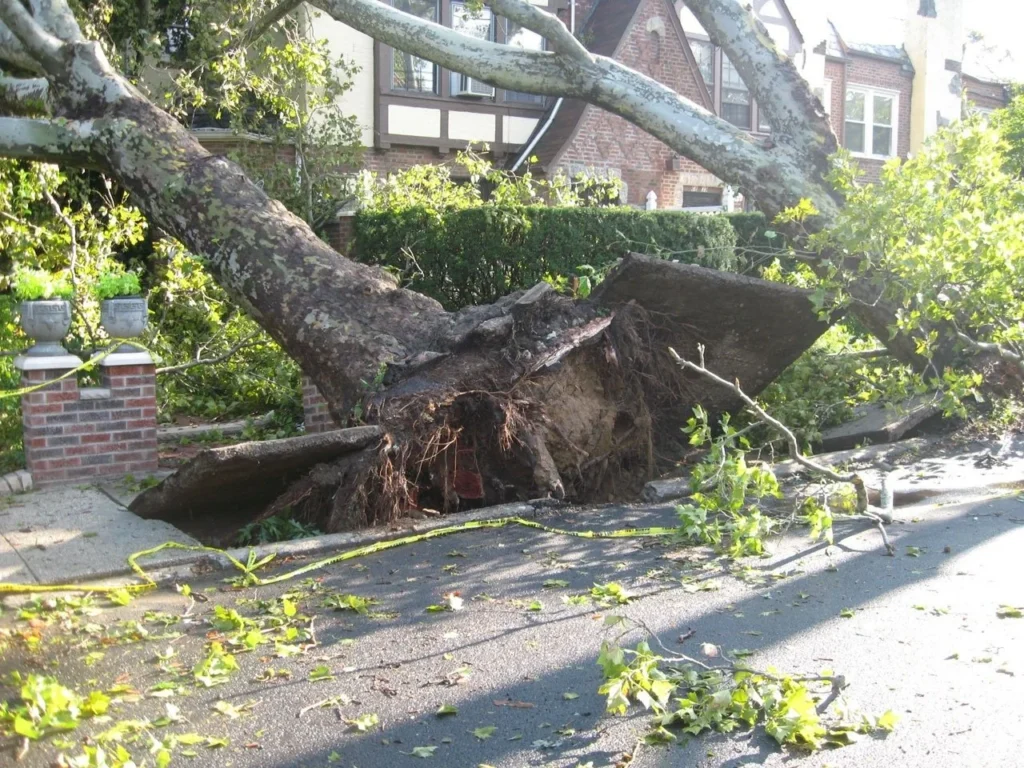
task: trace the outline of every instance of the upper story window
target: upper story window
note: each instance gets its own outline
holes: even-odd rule
[[[545,49],[545,42],[542,36],[507,19],[501,19],[500,25],[504,41],[507,45],[519,47],[526,50],[541,51]],[[544,100],[544,96],[521,92],[505,91],[505,101],[542,104]]]
[[[492,99],[529,105],[544,105],[545,97],[532,94],[500,90],[458,72],[442,69],[427,60],[384,46],[383,51],[390,51],[390,91],[409,95],[421,95],[457,98],[461,100],[488,100]],[[543,37],[504,18],[497,18],[488,6],[474,11],[463,0],[391,0],[397,9],[426,20],[447,26],[468,37],[515,46],[528,50],[544,50],[545,44]],[[384,70],[382,80],[388,83],[388,73]]]
[[[898,94],[857,86],[852,86],[846,91],[844,115],[844,146],[856,155],[884,158],[896,156],[897,132]]]
[[[424,93],[438,93],[438,67],[430,61],[393,49],[392,54],[391,90]],[[438,0],[393,0],[395,8],[423,19],[434,22],[439,21],[439,11]]]
[[[484,7],[477,11],[470,10],[462,2],[451,2],[451,26],[453,30],[469,37],[480,40],[493,41],[495,37],[494,21],[491,9]],[[495,94],[493,87],[456,72],[450,72],[450,94],[458,96],[481,97],[491,97]]]
[[[700,73],[715,106],[717,113],[726,121],[744,130],[766,134],[771,132],[771,127],[735,67],[724,54],[721,49],[708,40],[695,39],[690,37],[689,42]]]
[[[710,41],[690,40],[690,46],[696,60],[700,72],[709,91],[713,94],[715,90],[715,47]]]
[[[728,58],[723,55],[722,62],[721,117],[739,128],[750,130],[752,126],[751,115],[751,99],[749,91],[739,74]]]

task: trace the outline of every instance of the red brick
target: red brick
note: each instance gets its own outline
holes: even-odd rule
[[[127,470],[131,472],[154,472],[158,470],[158,463],[156,457],[146,461],[128,463]]]
[[[138,397],[136,398],[128,398],[125,402],[125,407],[129,408],[142,407],[156,407],[156,402],[155,397]]]
[[[72,446],[68,446],[65,450],[65,454],[68,456],[86,456],[97,453],[98,451],[102,450],[102,447],[94,444],[82,444],[84,445]]]
[[[142,415],[144,418],[148,418],[152,419],[157,416],[157,407],[152,407],[150,408],[143,408]]]
[[[83,435],[81,439],[82,444],[105,443],[111,442],[111,434],[104,432],[95,434]]]
[[[33,415],[46,414],[56,414],[63,413],[64,410],[63,403],[50,403],[39,405],[32,405],[25,408],[26,411],[30,411]]]
[[[45,395],[45,399],[47,403],[58,403],[78,401],[79,397],[77,389],[72,391],[48,392]]]
[[[26,440],[26,447],[30,448],[45,448],[47,445],[47,437],[37,437]]]

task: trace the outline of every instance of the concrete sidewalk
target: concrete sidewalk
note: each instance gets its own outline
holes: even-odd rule
[[[122,486],[111,484],[99,487],[90,485],[46,489],[0,499],[0,582],[26,583],[69,583],[121,574],[126,571],[126,559],[132,553],[170,541],[186,544],[198,544],[194,539],[165,522],[139,519],[125,507],[134,492]],[[183,553],[172,550],[148,560],[148,564],[164,565],[184,559]]]

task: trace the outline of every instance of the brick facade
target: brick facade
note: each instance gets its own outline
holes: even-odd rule
[[[660,208],[677,208],[680,204],[682,189],[686,182],[705,177],[710,183],[714,178],[697,164],[678,155],[662,142],[626,120],[588,104],[569,144],[557,158],[553,167],[571,172],[580,167],[619,174],[626,185],[626,203],[642,207],[649,191],[656,192]],[[624,39],[619,45],[615,59],[665,84],[698,104],[703,103],[703,86],[698,82],[699,73],[692,65],[685,49],[685,38],[676,30],[673,5],[662,0],[642,0]]]
[[[304,424],[306,433],[315,434],[334,430],[340,428],[329,412],[327,404],[315,385],[309,377],[302,376],[302,392]]]
[[[904,63],[851,54],[847,61],[826,60],[825,77],[831,81],[830,121],[840,145],[844,144],[844,116],[846,91],[848,86],[862,86],[898,92],[897,139],[897,154],[904,159],[908,156],[910,144],[913,73]],[[885,161],[857,157],[857,163],[864,172],[863,181],[879,181],[881,169]]]
[[[131,364],[119,365],[117,353],[101,361],[101,386],[97,388],[80,388],[74,375],[58,381],[69,369],[22,370],[22,387],[32,387],[47,381],[51,383],[22,396],[22,415],[26,464],[37,487],[85,479],[151,473],[157,470],[156,392],[155,365],[134,363],[135,354],[128,357]]]
[[[964,89],[967,98],[974,106],[988,110],[998,109],[1007,106],[1008,100],[1007,88],[1003,84],[988,82],[966,75],[962,77]]]

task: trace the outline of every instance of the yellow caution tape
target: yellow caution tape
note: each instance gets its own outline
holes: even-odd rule
[[[169,542],[130,555],[127,560],[128,566],[142,581],[113,586],[94,586],[77,584],[43,585],[0,583],[0,594],[25,594],[76,591],[108,593],[123,590],[141,592],[156,588],[158,583],[142,568],[138,561],[167,549],[175,549],[193,552],[205,552],[225,557],[241,574],[247,586],[265,586],[280,583],[325,568],[334,564],[385,551],[410,544],[466,531],[501,528],[511,525],[517,525],[557,535],[588,539],[613,539],[667,537],[679,534],[679,528],[654,527],[621,529],[606,532],[592,531],[574,531],[556,528],[519,517],[503,517],[489,520],[470,521],[462,524],[435,529],[419,534],[377,542],[327,557],[275,576],[264,579],[255,575],[254,571],[270,562],[274,554],[257,561],[253,552],[247,565],[222,549]]]

